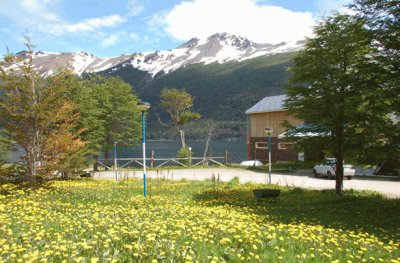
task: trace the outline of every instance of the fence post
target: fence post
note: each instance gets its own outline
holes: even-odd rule
[[[255,166],[256,160],[256,156],[257,150],[256,145],[255,143],[254,150],[254,161],[253,166]]]
[[[227,166],[228,162],[228,151],[229,150],[225,149],[225,166]]]
[[[187,148],[189,149],[188,164],[189,168],[191,166],[192,160],[192,148],[191,147]]]
[[[150,164],[152,169],[154,166],[154,150],[152,150],[151,155],[151,163]]]

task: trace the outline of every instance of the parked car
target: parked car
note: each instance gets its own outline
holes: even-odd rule
[[[317,177],[321,175],[327,176],[329,179],[333,179],[335,177],[336,173],[336,168],[335,159],[333,158],[327,158],[325,163],[323,164],[319,164],[314,166],[313,171],[314,176]],[[353,165],[348,164],[344,164],[343,167],[344,168],[343,175],[350,180],[352,179],[352,178],[355,174],[355,169]]]
[[[261,162],[258,160],[247,160],[249,161],[244,161],[240,163],[240,166],[262,166],[262,162]]]

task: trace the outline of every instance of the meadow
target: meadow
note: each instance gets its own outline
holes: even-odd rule
[[[336,196],[332,190],[316,191],[297,188],[272,186],[281,189],[281,196],[276,200],[256,201],[251,190],[266,185],[240,184],[235,180],[225,183],[213,181],[186,181],[148,180],[148,198],[143,198],[142,180],[133,180],[126,182],[83,180],[53,181],[34,188],[26,188],[20,185],[4,184],[0,186],[0,262],[394,262],[400,262],[400,199],[386,199],[376,193],[352,191],[347,191],[344,196]]]

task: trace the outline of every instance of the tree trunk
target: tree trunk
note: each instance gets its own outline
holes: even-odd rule
[[[69,177],[69,173],[67,172],[62,172],[61,175],[61,179],[63,180],[67,180]]]
[[[31,133],[29,136],[30,140],[28,148],[28,179],[31,185],[35,183],[37,174],[38,175],[42,164],[41,155],[42,157],[41,130],[39,124],[39,120],[38,116],[31,116],[33,119],[33,123]],[[36,97],[36,92],[33,86],[32,91],[34,95],[32,99],[32,106],[34,110],[37,104]],[[34,83],[31,84],[34,85]]]
[[[343,125],[339,125],[335,130],[336,130],[335,135],[336,135],[334,139],[336,145],[334,153],[334,157],[336,158],[335,185],[335,191],[337,195],[342,195],[343,193],[343,173],[344,147],[344,142],[343,129],[344,131]],[[339,122],[343,124],[343,121]],[[343,116],[343,114],[340,115]]]
[[[203,156],[203,160],[204,160],[206,159],[209,146],[209,143],[211,135],[209,134],[208,138],[207,138],[205,147]]]
[[[206,139],[206,144],[203,156],[203,160],[205,160],[206,159],[209,146],[209,144],[212,134],[213,128],[214,130],[215,125],[211,124],[208,121],[208,126],[209,130],[207,140]]]
[[[31,185],[35,183],[36,176],[38,175],[38,169],[40,165],[41,167],[40,154],[40,145],[39,141],[40,139],[38,133],[40,132],[36,131],[36,127],[34,127],[35,131],[33,132],[33,136],[31,137],[31,141],[28,146],[28,152],[27,161],[28,167],[27,176],[29,181]]]
[[[28,149],[28,158],[27,162],[28,168],[27,175],[30,185],[33,185],[35,182],[36,169],[35,168],[35,158],[34,149],[33,145],[30,145]]]
[[[104,154],[105,164],[104,162],[105,166],[105,170],[109,170],[108,166],[109,167],[110,166],[109,157],[109,150],[107,149],[105,149]]]
[[[379,164],[374,170],[373,174],[375,175],[379,175],[378,174],[384,165],[385,165],[386,161],[385,159],[384,161],[383,161],[380,163]]]
[[[185,137],[184,131],[181,129],[179,129],[181,141],[181,149],[182,149],[186,148]]]
[[[93,166],[93,171],[98,171],[98,155],[94,155],[96,156],[93,156],[94,161]]]
[[[28,117],[33,121],[30,124],[32,128],[31,132],[30,144],[29,149],[30,147],[28,158],[28,171],[29,181],[31,184],[35,183],[37,176],[41,173],[43,173],[43,169],[41,169],[43,165],[42,161],[42,136],[43,128],[41,127],[39,117],[36,111],[42,95],[40,89],[36,85],[35,79],[35,75],[33,71],[29,71],[29,75],[31,94],[30,101],[31,113],[32,115]],[[28,55],[29,63],[33,69],[33,47],[31,43],[29,38],[27,38]]]
[[[336,194],[341,195],[343,194],[343,155],[339,154],[340,155],[335,156],[336,160],[336,169],[335,174],[336,172],[335,181],[336,181],[335,188]]]

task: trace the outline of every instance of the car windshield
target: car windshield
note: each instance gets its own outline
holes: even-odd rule
[[[326,164],[335,164],[336,163],[336,159],[334,158],[326,158],[325,161]]]

